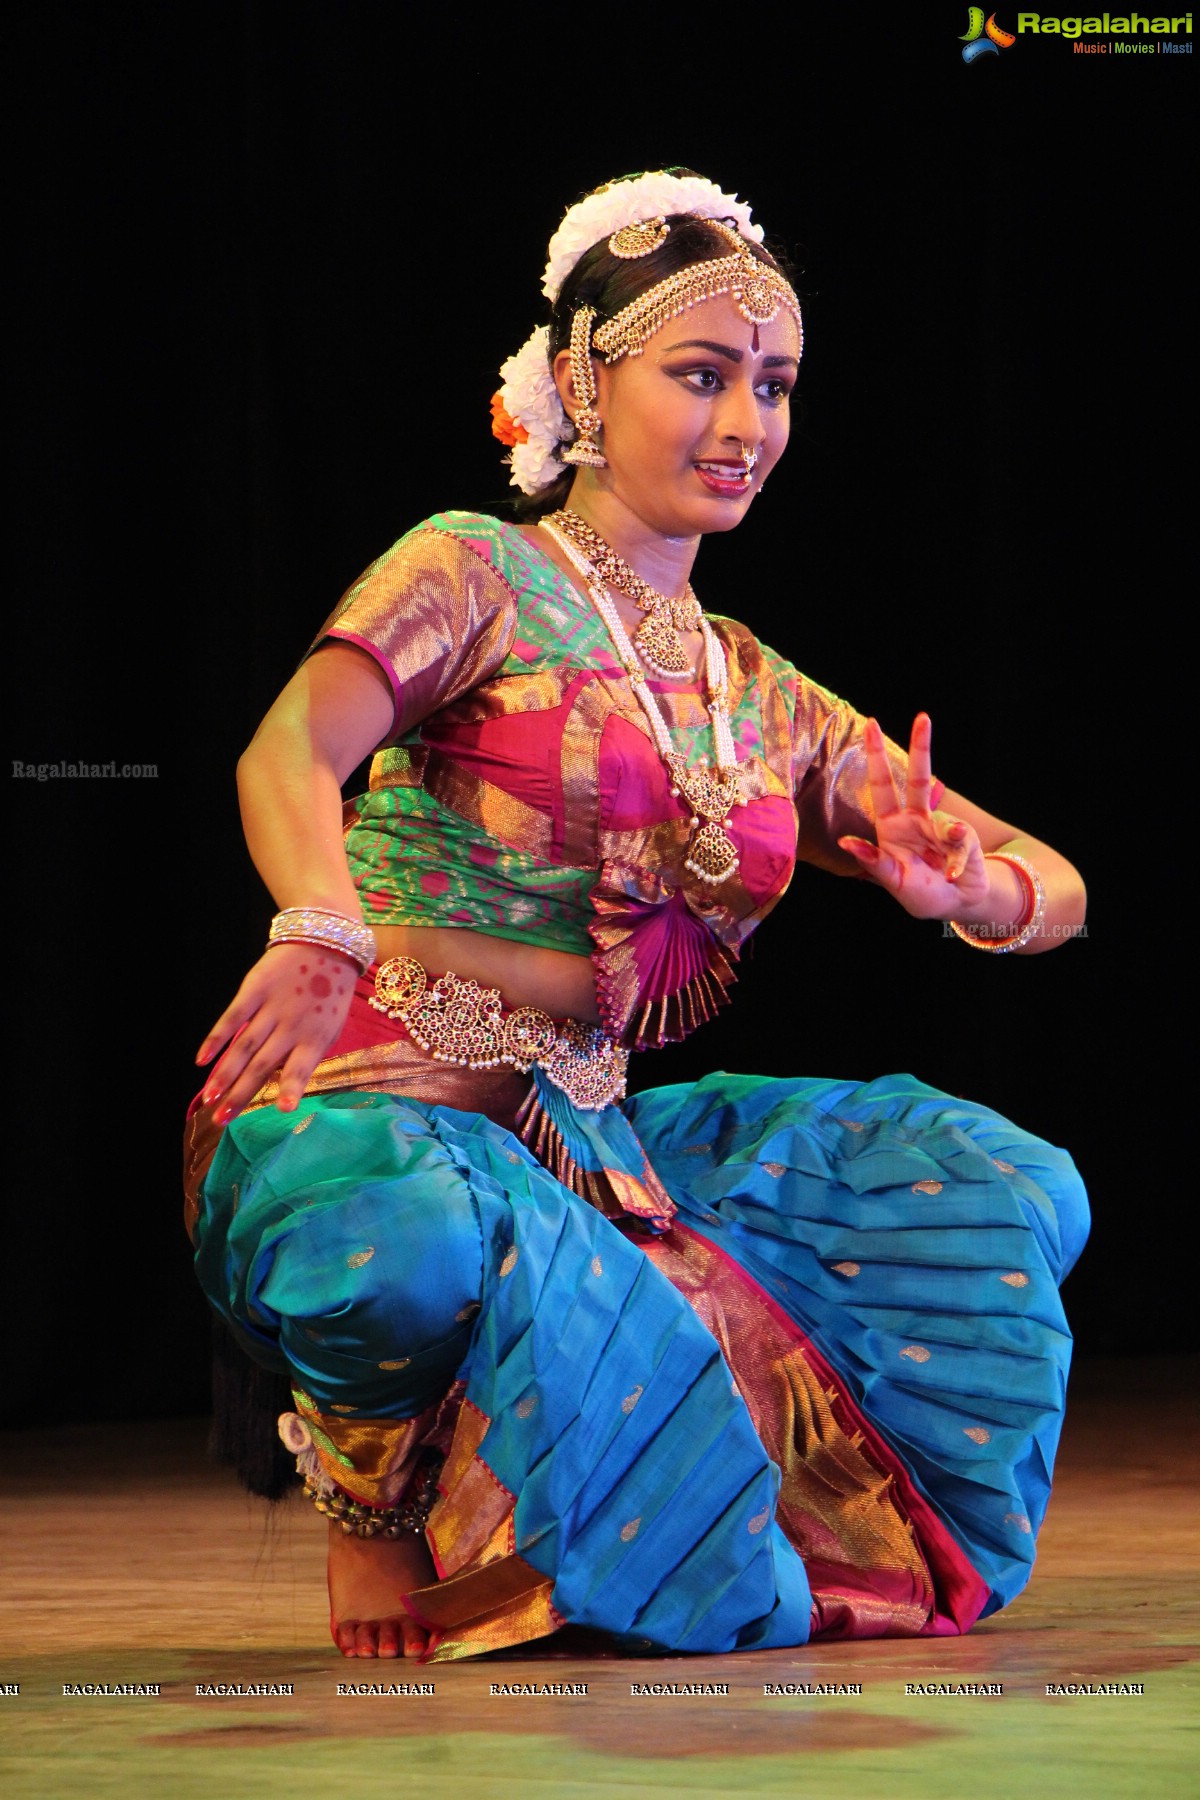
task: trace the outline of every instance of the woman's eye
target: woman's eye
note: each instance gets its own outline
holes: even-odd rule
[[[702,369],[684,372],[684,378],[687,383],[702,392],[708,393],[717,391],[720,386],[720,378],[716,371],[711,369]]]
[[[760,393],[769,401],[776,404],[782,403],[788,399],[790,390],[786,381],[778,378],[772,378],[761,384]]]

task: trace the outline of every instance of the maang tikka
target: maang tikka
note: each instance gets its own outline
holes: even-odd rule
[[[603,452],[595,439],[603,423],[595,407],[597,392],[590,357],[592,324],[597,315],[594,308],[583,306],[573,313],[569,351],[573,391],[581,406],[574,420],[576,440],[561,451],[563,462],[576,466],[602,468],[607,466]]]

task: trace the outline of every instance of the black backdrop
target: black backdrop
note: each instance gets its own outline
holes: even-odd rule
[[[745,195],[798,264],[809,338],[791,453],[750,523],[702,553],[698,589],[903,737],[919,706],[933,713],[936,768],[955,786],[1076,858],[1092,891],[1088,940],[1032,961],[981,957],[908,920],[874,890],[802,870],[745,964],[736,1006],[689,1044],[641,1061],[640,1081],[683,1079],[710,1066],[865,1076],[898,1067],[991,1104],[1074,1150],[1094,1195],[1095,1237],[1068,1293],[1083,1350],[1168,1349],[1184,1341],[1178,1229],[1192,1202],[1168,1143],[1187,1131],[1173,1033],[1189,946],[1171,746],[1184,493],[1175,427],[1193,358],[1183,334],[1184,115],[1195,99],[1191,58],[1079,55],[1062,39],[1030,37],[967,68],[959,55],[964,6],[750,10],[610,5],[574,30],[570,12],[430,13],[372,0],[264,0],[171,7],[120,0],[103,9],[61,4],[11,37],[18,188],[13,222],[19,501],[8,627],[13,760],[156,764],[154,779],[13,781],[7,966],[16,991],[6,1144],[10,1189],[7,1412],[17,1423],[202,1410],[207,1402],[206,1325],[179,1226],[177,1124],[194,1083],[190,1053],[261,941],[270,906],[240,847],[231,770],[256,721],[339,592],[399,532],[438,506],[503,507],[506,482],[486,417],[496,369],[538,319],[544,245],[565,204],[601,179],[635,168],[689,163]]]

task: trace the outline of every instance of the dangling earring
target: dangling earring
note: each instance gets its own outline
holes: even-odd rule
[[[591,327],[596,315],[594,308],[580,307],[573,315],[570,342],[570,363],[573,391],[582,405],[574,420],[576,440],[562,451],[562,460],[570,465],[602,468],[607,466],[603,451],[595,440],[603,422],[595,409],[596,389],[590,358]]]

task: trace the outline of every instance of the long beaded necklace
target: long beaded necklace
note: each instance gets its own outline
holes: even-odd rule
[[[707,707],[712,723],[716,765],[689,770],[682,755],[673,746],[668,725],[648,685],[629,635],[598,571],[558,525],[559,514],[540,520],[584,580],[591,600],[606,625],[618,655],[649,724],[654,743],[671,777],[671,795],[684,797],[691,809],[692,835],[683,867],[711,886],[720,885],[736,871],[739,861],[736,846],[722,826],[733,806],[748,804],[741,792],[741,774],[729,725],[727,667],[723,649],[707,619],[701,614],[697,622],[704,641]]]
[[[668,679],[690,673],[690,661],[678,634],[681,630],[698,631],[703,612],[689,582],[682,597],[670,597],[646,583],[578,513],[563,508],[542,521],[567,538],[588,559],[602,584],[612,585],[630,596],[645,615],[633,638],[635,649],[649,668]]]

